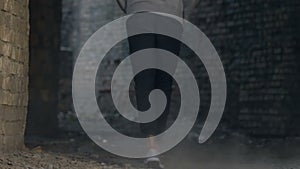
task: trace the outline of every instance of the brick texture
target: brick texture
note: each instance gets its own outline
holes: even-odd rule
[[[204,0],[200,0],[191,17],[192,21],[201,28],[204,33],[210,38],[218,51],[225,67],[228,83],[228,97],[227,106],[224,118],[234,130],[239,130],[249,135],[266,137],[267,136],[289,136],[300,135],[298,122],[300,118],[298,101],[299,101],[299,39],[299,1],[295,0],[280,1],[276,0],[247,0],[243,1],[231,0],[220,0],[216,1]]]
[[[28,64],[29,60],[28,37],[29,28],[28,23],[29,18],[28,11],[28,0],[0,0],[0,151],[12,151],[18,149],[23,148],[24,133],[27,109],[28,95]]]
[[[299,77],[299,44],[299,0],[288,0],[284,1],[274,0],[218,0],[214,1],[208,0],[198,0],[185,15],[206,34],[212,42],[219,53],[225,69],[227,78],[228,92],[227,102],[223,120],[220,126],[227,126],[234,131],[239,131],[248,135],[266,137],[273,136],[280,137],[300,135],[298,122],[300,118],[299,111]],[[106,23],[120,16],[120,10],[109,0],[97,1],[93,0],[81,1],[66,0],[63,9],[62,49],[69,51],[68,57],[76,57],[82,45],[92,33]],[[113,71],[127,51],[119,47],[115,47],[108,59],[103,61],[99,72],[102,72],[101,80],[97,81],[100,102],[104,103],[103,110],[107,112],[112,111],[113,104],[110,100],[110,81]],[[185,61],[191,68],[200,85],[201,104],[199,120],[205,120],[205,115],[210,105],[210,86],[208,76],[202,64],[197,57],[191,55],[187,52],[183,52]],[[175,96],[174,103],[179,103],[178,97],[179,90],[172,92]],[[70,85],[70,71],[64,78]],[[63,90],[66,97],[71,90]],[[65,59],[69,64],[71,59]],[[62,89],[68,89],[65,85]],[[61,102],[67,105],[69,102]],[[65,110],[73,111],[69,108]]]

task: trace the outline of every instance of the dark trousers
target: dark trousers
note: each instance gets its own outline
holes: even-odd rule
[[[163,90],[167,98],[167,104],[165,109],[161,116],[153,122],[140,124],[141,131],[143,135],[148,136],[152,135],[152,136],[160,134],[166,130],[168,117],[170,113],[170,103],[172,90],[172,86],[173,80],[172,76],[163,71],[156,69],[147,69],[136,75],[134,79],[137,104],[137,109],[140,111],[144,111],[150,109],[150,104],[148,98],[149,98],[149,94],[152,90],[157,89]],[[142,34],[138,35],[132,36],[128,38],[129,44],[129,49],[131,54],[140,50],[151,48],[156,48],[166,50],[175,54],[175,55],[179,55],[180,47],[180,43],[172,38],[161,35],[153,34]]]

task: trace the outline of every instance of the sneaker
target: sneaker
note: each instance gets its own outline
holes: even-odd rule
[[[161,163],[159,158],[156,156],[154,156],[158,153],[157,152],[155,149],[150,149],[148,153],[147,152],[147,156],[151,156],[145,160],[145,164],[150,168],[155,169],[163,169],[164,167]]]

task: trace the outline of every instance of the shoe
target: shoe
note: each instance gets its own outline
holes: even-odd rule
[[[145,165],[146,163],[147,167],[154,169],[163,169],[164,167],[161,163],[159,158],[156,156],[157,152],[155,149],[150,149],[148,153],[147,152],[147,156],[151,156],[145,160]]]

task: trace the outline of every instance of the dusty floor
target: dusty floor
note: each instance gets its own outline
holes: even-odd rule
[[[166,169],[300,169],[300,139],[286,139],[260,140],[251,140],[235,136],[222,136],[219,138],[215,138],[202,145],[197,144],[193,139],[187,139],[170,151],[162,155],[162,159]],[[36,138],[27,140],[27,150],[19,152],[4,154],[0,154],[0,168],[19,168],[38,169],[42,168],[47,169],[62,168],[71,169],[79,168],[85,169],[89,168],[110,169],[141,169],[145,168],[142,159],[135,160],[122,158],[118,157],[106,152],[84,137],[72,137],[74,138],[51,139],[38,139]]]
[[[142,161],[139,161],[119,158],[100,149],[94,144],[85,138],[67,139],[56,139],[34,138],[27,141],[27,145],[26,150],[22,151],[0,154],[0,169],[24,169],[22,168],[31,169],[98,169],[127,169],[136,168],[143,169],[143,165]]]
[[[99,161],[90,159],[84,156],[74,155],[69,155],[57,153],[47,152],[41,152],[27,151],[25,152],[17,152],[9,154],[4,154],[0,156],[0,169],[13,168],[20,169],[24,168],[29,169],[42,169],[40,168],[49,169],[59,169],[64,168],[68,169],[75,168],[104,169],[123,169],[127,166],[122,166],[115,164],[116,165],[111,164],[107,164]],[[128,164],[127,168],[132,168]]]

